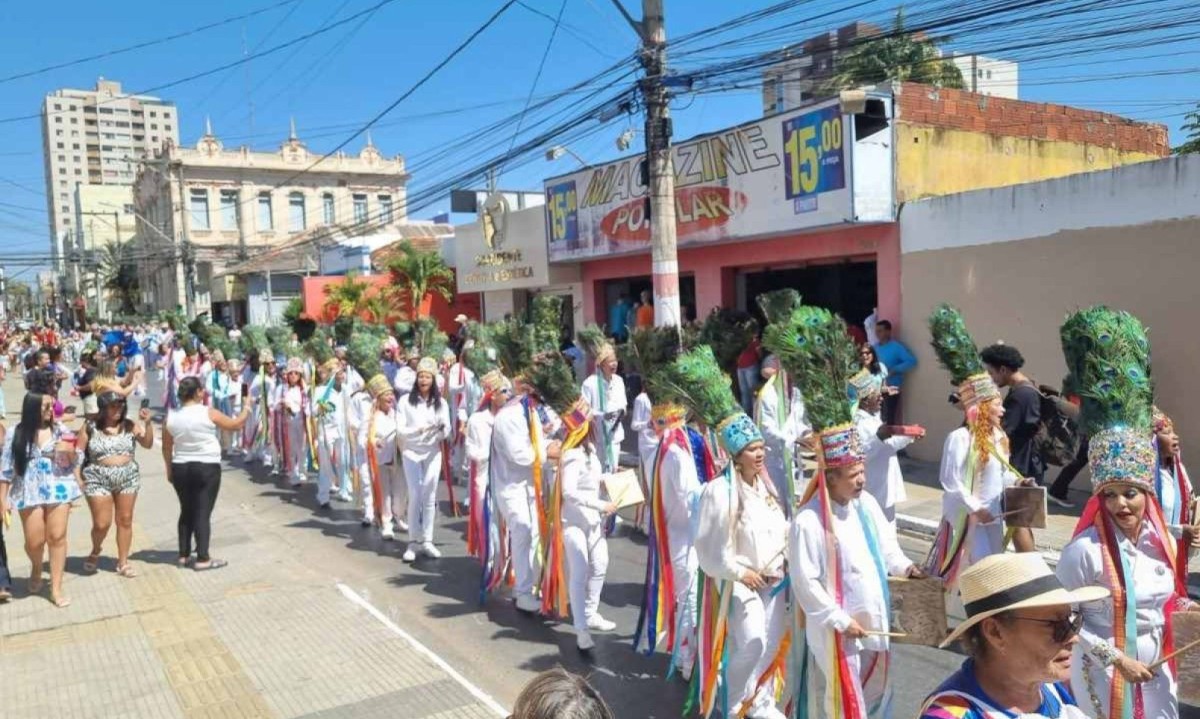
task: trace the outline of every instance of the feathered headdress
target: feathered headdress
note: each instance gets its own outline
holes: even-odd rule
[[[332,327],[327,325],[317,325],[312,334],[302,345],[303,353],[311,358],[316,366],[325,368],[329,371],[335,371],[337,366],[332,345],[333,333]]]
[[[224,327],[211,322],[205,314],[196,318],[188,325],[188,329],[202,344],[210,353],[220,352],[224,357],[232,357],[234,353],[234,345],[228,338],[228,334]]]
[[[616,357],[615,348],[605,335],[603,328],[593,323],[589,324],[578,330],[577,336],[584,349],[594,360],[597,364]]]
[[[844,466],[863,461],[863,455],[853,423],[853,406],[847,394],[850,380],[857,370],[856,351],[842,318],[825,309],[811,306],[800,306],[784,321],[774,322],[764,330],[764,346],[778,357],[782,366],[789,373],[804,397],[807,418],[820,438],[824,467]]]
[[[987,374],[975,342],[966,328],[961,313],[953,306],[943,303],[935,308],[928,320],[932,339],[931,344],[940,363],[951,375],[952,382],[957,386],[960,400],[965,408],[971,408],[986,400],[999,399],[999,389]]]
[[[708,426],[716,429],[722,446],[731,455],[736,456],[751,443],[762,440],[762,435],[752,419],[744,413],[732,395],[730,377],[721,370],[711,347],[702,344],[682,354],[673,362],[663,367],[656,380],[664,393],[677,398]]]
[[[699,343],[710,346],[720,369],[732,376],[736,373],[737,359],[755,337],[758,330],[758,325],[755,319],[746,312],[729,308],[714,308],[704,321],[699,334]]]
[[[381,394],[391,389],[386,377],[382,371],[380,356],[384,341],[383,337],[378,334],[362,332],[354,335],[347,348],[347,358],[350,363],[366,381],[367,390],[372,397],[377,397]]]
[[[786,322],[797,308],[801,306],[802,300],[800,293],[794,289],[787,288],[759,294],[756,299],[767,324]]]
[[[266,334],[269,346],[271,350],[276,357],[283,356],[288,356],[294,352],[289,352],[291,340],[291,330],[283,326],[271,326],[266,329]]]
[[[246,358],[257,357],[263,349],[269,349],[269,341],[264,327],[256,325],[248,325],[242,328],[242,334],[239,340],[239,344],[243,354]]]
[[[1153,442],[1153,387],[1150,374],[1150,352],[1146,331],[1139,320],[1128,313],[1100,306],[1073,313],[1060,328],[1060,335],[1065,359],[1081,399],[1080,427],[1089,437],[1089,461],[1095,493],[1111,483],[1133,484],[1154,493],[1157,459]]]

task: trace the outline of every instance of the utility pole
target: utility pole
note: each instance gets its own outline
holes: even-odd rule
[[[666,41],[663,0],[642,0],[643,19],[640,23],[634,20],[619,0],[611,0],[617,9],[638,34],[641,41],[641,60],[645,73],[640,84],[644,100],[646,116],[645,128],[647,189],[649,201],[652,272],[655,326],[681,326],[676,225],[675,192],[670,143],[672,130],[666,84]]]

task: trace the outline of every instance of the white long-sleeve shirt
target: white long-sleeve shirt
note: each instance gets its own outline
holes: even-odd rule
[[[581,394],[591,408],[592,432],[592,441],[603,451],[602,427],[610,428],[609,439],[613,445],[619,446],[625,437],[622,422],[604,418],[606,414],[611,415],[628,409],[625,383],[619,375],[614,374],[610,380],[603,380],[599,374],[594,374],[583,380]],[[605,393],[603,407],[601,401],[601,392]]]
[[[753,488],[738,477],[721,476],[705,485],[700,503],[700,523],[695,545],[700,567],[707,575],[717,579],[735,581],[748,569],[773,577],[782,577],[788,536],[788,524],[771,482],[759,477]]]
[[[345,412],[345,396],[341,390],[329,387],[327,392],[327,384],[322,384],[316,388],[309,411],[318,421],[318,439],[327,439],[341,438],[346,421]],[[325,408],[324,412],[320,411],[323,404]]]
[[[968,428],[960,427],[949,434],[944,445],[939,477],[944,493],[942,499],[944,517],[953,520],[961,510],[972,512],[985,507],[997,518],[1001,513],[1001,502],[1004,488],[1014,485],[1020,479],[1005,468],[999,459],[991,455],[978,475],[973,492],[968,489],[970,478],[966,476],[966,466],[972,439]],[[1004,434],[998,429],[994,431],[993,444],[1002,453]]]
[[[486,408],[471,415],[467,422],[464,447],[468,460],[475,463],[477,481],[488,482],[489,463],[492,443],[492,438],[496,420],[496,415],[491,412],[490,408]]]
[[[652,404],[647,394],[643,392],[636,397],[632,408],[630,429],[636,433],[638,441],[638,450],[641,461],[646,464],[651,461],[658,446],[659,438],[652,420]]]
[[[439,398],[433,406],[421,399],[415,405],[407,398],[398,401],[399,431],[402,439],[404,457],[412,461],[423,461],[440,450],[442,441],[450,436],[450,420],[449,407],[444,399]]]
[[[1139,642],[1136,659],[1148,663],[1158,658],[1156,652],[1161,649],[1165,624],[1165,607],[1175,591],[1175,577],[1154,536],[1154,531],[1148,523],[1144,523],[1136,543],[1114,528],[1118,546],[1132,572],[1129,582],[1135,589],[1137,605],[1136,618]],[[1114,588],[1105,576],[1101,546],[1096,529],[1092,526],[1070,541],[1062,551],[1056,570],[1057,578],[1069,591],[1086,585]],[[1089,652],[1101,641],[1112,647],[1115,635],[1112,598],[1080,604],[1084,620],[1080,635],[1080,651]],[[1132,641],[1126,650],[1133,656]],[[1165,540],[1169,552],[1171,540],[1168,536]]]
[[[394,409],[386,413],[382,412],[377,408],[373,408],[360,427],[358,433],[358,441],[360,446],[366,448],[369,439],[373,421],[376,446],[376,459],[380,465],[395,464],[399,441],[397,415]]]
[[[888,631],[890,610],[885,601],[885,588],[879,575],[876,560],[871,551],[859,509],[872,525],[873,533],[878,540],[883,566],[889,576],[903,576],[913,564],[899,546],[894,530],[870,493],[863,493],[859,498],[844,505],[831,501],[832,529],[837,542],[839,570],[841,575],[842,599],[840,603],[825,589],[828,576],[826,536],[821,517],[820,497],[814,497],[799,510],[792,525],[789,549],[789,565],[794,596],[803,608],[806,616],[806,635],[824,672],[830,670],[827,666],[829,630],[843,632],[854,619],[866,630]],[[887,637],[871,636],[860,640],[844,640],[859,643],[859,648],[871,651],[882,651],[888,648]]]
[[[449,403],[452,420],[465,423],[476,410],[471,401],[474,388],[478,383],[474,373],[460,362],[451,365],[447,372],[447,399]]]
[[[664,512],[673,557],[694,544],[699,526],[699,505],[703,487],[700,483],[694,459],[689,448],[677,443],[671,443],[662,459],[658,480],[661,484]]]
[[[576,447],[565,452],[562,459],[562,468],[558,479],[562,484],[562,494],[563,500],[562,513],[563,521],[567,525],[588,530],[598,527],[601,522],[601,513],[608,503],[601,498],[603,473],[599,458],[594,447],[586,450],[582,447]]]
[[[781,451],[790,451],[793,444],[800,438],[811,431],[811,426],[807,424],[804,401],[798,388],[792,387],[786,419],[781,414],[779,404],[779,393],[774,384],[779,379],[777,375],[768,380],[758,395],[758,421],[766,444]]]
[[[398,401],[408,396],[416,382],[416,371],[410,367],[405,365],[398,368],[395,373],[393,384],[397,397]]]
[[[878,432],[883,423],[879,415],[858,409],[855,418],[856,428],[865,457],[866,489],[877,501],[881,508],[890,508],[906,500],[907,496],[899,463],[897,453],[912,443],[913,438],[901,436],[893,436],[885,440],[879,438]]]
[[[1159,471],[1159,479],[1162,490],[1158,495],[1159,502],[1165,519],[1171,534],[1177,539],[1182,538],[1183,530],[1183,525],[1181,521],[1183,506],[1183,499],[1174,472],[1163,466]],[[1190,480],[1185,469],[1182,473],[1190,486]],[[1191,518],[1194,523],[1196,518]]]
[[[491,456],[491,476],[499,493],[510,486],[531,482],[534,457],[534,441],[539,445],[539,454],[545,462],[545,451],[548,444],[539,420],[533,421],[533,437],[531,438],[529,424],[526,419],[521,397],[513,397],[496,415],[493,434],[493,452]]]

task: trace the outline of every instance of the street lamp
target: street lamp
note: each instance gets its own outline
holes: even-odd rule
[[[550,162],[556,161],[566,155],[569,155],[579,162],[581,166],[587,166],[589,163],[568,147],[561,145],[557,145],[548,149],[545,154],[546,160]]]

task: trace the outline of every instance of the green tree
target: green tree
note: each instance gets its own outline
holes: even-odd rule
[[[99,280],[102,287],[116,296],[120,303],[119,314],[130,315],[136,313],[136,304],[140,289],[140,283],[137,267],[127,251],[127,246],[119,242],[114,242],[103,246],[99,259]]]
[[[942,59],[934,41],[918,38],[904,31],[904,10],[899,8],[892,31],[883,37],[867,40],[850,52],[839,57],[836,61],[834,73],[820,88],[821,95],[834,95],[842,90],[889,81],[906,81],[951,88],[963,89],[964,82],[961,72],[951,61]]]
[[[422,317],[420,305],[427,296],[435,294],[449,301],[454,297],[455,277],[454,273],[437,252],[417,250],[407,239],[399,245],[399,253],[386,262],[392,281],[388,292],[396,307],[402,309],[405,316],[416,319]]]
[[[7,291],[9,308],[8,309],[10,317],[20,318],[29,316],[32,306],[32,294],[31,289],[28,284],[22,281],[10,281],[7,286]]]
[[[1187,140],[1181,145],[1173,149],[1175,154],[1179,154],[1200,153],[1200,104],[1198,104],[1196,109],[1186,115],[1185,120],[1181,128],[1187,135]]]
[[[339,317],[357,317],[368,309],[372,285],[365,281],[358,280],[356,273],[350,272],[342,282],[328,285],[324,288],[325,300],[324,309],[326,313],[332,314],[335,319]]]

